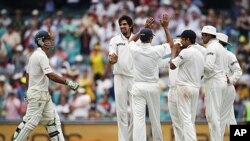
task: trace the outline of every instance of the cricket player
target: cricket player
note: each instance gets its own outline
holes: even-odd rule
[[[27,110],[22,122],[18,126],[14,134],[13,141],[26,141],[29,134],[39,123],[43,124],[46,128],[48,132],[51,141],[64,141],[64,137],[62,132],[60,128],[60,121],[57,113],[56,112],[48,89],[49,85],[49,79],[55,82],[67,85],[73,90],[77,90],[79,84],[66,79],[54,73],[52,69],[49,64],[49,60],[48,57],[54,49],[53,43],[53,39],[48,32],[44,31],[39,31],[35,36],[35,41],[38,47],[35,51],[31,56],[28,63],[26,71],[27,71],[26,75],[28,82],[28,89],[27,93],[26,100],[28,104],[27,106]]]
[[[208,123],[210,134],[211,141],[221,141],[222,137],[221,130],[220,124],[221,126],[222,98],[223,94],[226,93],[227,83],[226,72],[225,68],[227,68],[227,63],[228,59],[227,58],[228,54],[226,49],[220,44],[216,38],[216,28],[212,26],[208,25],[202,28],[202,37],[203,43],[207,45],[206,51],[205,62],[204,78],[205,88],[205,96],[206,112],[206,116]]]
[[[182,132],[181,140],[186,141],[195,141],[197,140],[195,128],[195,121],[197,105],[199,94],[200,83],[201,79],[204,69],[205,62],[204,57],[200,51],[194,46],[198,46],[195,44],[196,36],[195,31],[189,30],[185,30],[181,35],[181,43],[184,49],[180,50],[179,56],[177,53],[179,48],[176,45],[172,48],[170,64],[170,69],[174,69],[179,68],[177,75],[178,76],[175,83],[176,87],[177,101],[177,108],[179,119],[180,124]]]
[[[174,131],[175,141],[183,141],[184,139],[182,132],[182,128],[180,122],[181,124],[177,108],[177,98],[176,87],[175,83],[177,78],[179,68],[172,69],[171,70],[169,66],[169,82],[168,102],[169,112],[171,117],[173,129]],[[181,39],[179,38],[175,39],[174,40],[174,46],[180,46],[177,54],[181,51],[181,47],[183,47],[181,43]]]
[[[221,118],[221,129],[222,141],[223,139],[226,126],[228,126],[228,130],[230,126],[231,125],[235,125],[237,124],[234,113],[234,109],[233,105],[236,94],[236,91],[234,85],[240,78],[242,74],[242,71],[240,66],[236,57],[232,52],[228,51],[227,50],[228,56],[228,62],[227,66],[228,66],[226,73],[227,72],[227,83],[226,93],[223,93],[222,99],[223,99],[222,103]],[[221,33],[217,33],[216,36],[216,37],[219,41],[220,44],[226,48],[228,48],[226,47],[231,44],[228,43],[228,36],[225,34]]]
[[[147,137],[146,136],[146,125],[145,121],[146,115],[146,104],[149,111],[149,117],[151,122],[153,138],[154,141],[163,141],[163,139],[160,121],[160,88],[158,83],[159,77],[159,67],[158,63],[166,53],[169,54],[171,50],[170,47],[173,43],[169,30],[167,29],[169,21],[169,17],[165,14],[164,15],[160,22],[161,25],[164,29],[168,43],[160,45],[152,46],[151,43],[154,36],[152,30],[148,28],[144,28],[131,39],[129,45],[132,56],[134,63],[134,83],[132,89],[132,104],[134,124],[133,133],[133,141],[146,141]],[[140,38],[141,43],[137,45],[135,41]],[[153,22],[155,20],[152,18],[148,18],[148,20]]]
[[[130,115],[130,127],[129,125],[127,109],[128,111],[128,101],[131,106],[131,98],[130,93],[132,88],[133,80],[133,61],[129,50],[128,41],[134,36],[133,31],[133,23],[132,19],[128,16],[124,15],[124,16],[120,17],[118,21],[119,23],[121,34],[118,35],[114,37],[110,40],[109,47],[109,54],[108,59],[110,64],[113,64],[114,84],[115,99],[118,129],[118,141],[132,141],[132,137],[133,125],[132,126],[133,120],[133,115]]]

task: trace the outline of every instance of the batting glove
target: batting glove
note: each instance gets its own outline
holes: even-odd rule
[[[79,85],[79,84],[70,80],[66,80],[65,84],[71,88],[72,90],[76,91],[78,89]]]

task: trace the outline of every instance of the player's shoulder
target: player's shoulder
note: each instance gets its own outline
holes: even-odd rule
[[[40,48],[38,48],[32,53],[31,58],[34,59],[38,59],[40,60],[48,57],[46,55]]]
[[[232,58],[236,58],[236,56],[233,52],[229,51],[227,51],[228,56]]]
[[[122,40],[122,35],[120,34],[118,34],[114,36],[111,38],[111,41],[117,41]]]

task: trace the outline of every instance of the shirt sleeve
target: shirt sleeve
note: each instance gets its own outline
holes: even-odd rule
[[[211,73],[215,67],[215,65],[216,53],[214,49],[211,45],[209,46],[208,47],[206,51],[205,58],[205,65],[204,72],[207,73]]]
[[[233,74],[230,76],[228,76],[229,80],[229,83],[232,84],[236,83],[240,78],[242,75],[242,71],[237,59],[235,55],[233,54],[232,54],[228,56],[229,60],[228,63],[229,63],[228,65],[231,72],[232,70]]]
[[[170,47],[168,43],[160,45],[159,45],[152,47],[156,49],[157,56],[159,56],[159,58],[162,58],[164,55],[172,53],[171,52],[171,51]]]
[[[189,58],[188,54],[187,49],[185,49],[181,51],[177,57],[172,60],[172,63],[177,67],[181,66],[182,64],[186,62]]]
[[[167,68],[168,70],[169,66],[169,62],[170,58],[165,58],[167,59],[160,59],[158,63],[159,68]]]
[[[110,41],[109,46],[109,54],[114,54],[112,53],[118,54],[117,49],[116,42],[115,44],[115,40],[113,37]]]
[[[166,43],[164,44],[161,45],[165,48],[165,54],[171,54],[171,49],[169,43]]]
[[[53,71],[49,64],[49,59],[47,57],[45,58],[46,57],[40,59],[40,65],[44,74],[48,74],[52,72],[53,72]]]

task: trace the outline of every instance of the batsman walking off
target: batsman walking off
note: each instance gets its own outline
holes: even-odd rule
[[[48,132],[51,141],[64,141],[64,137],[61,129],[58,114],[57,115],[48,89],[49,85],[49,79],[55,82],[67,85],[73,90],[76,90],[79,86],[79,84],[66,79],[54,73],[52,69],[49,64],[49,60],[47,56],[49,56],[52,50],[54,50],[53,39],[48,32],[44,31],[39,31],[35,37],[35,41],[39,48],[37,48],[30,58],[27,66],[26,73],[28,88],[26,99],[27,103],[28,103],[27,110],[22,122],[18,126],[14,134],[13,141],[26,141],[29,134],[39,123],[43,124],[46,128]]]

